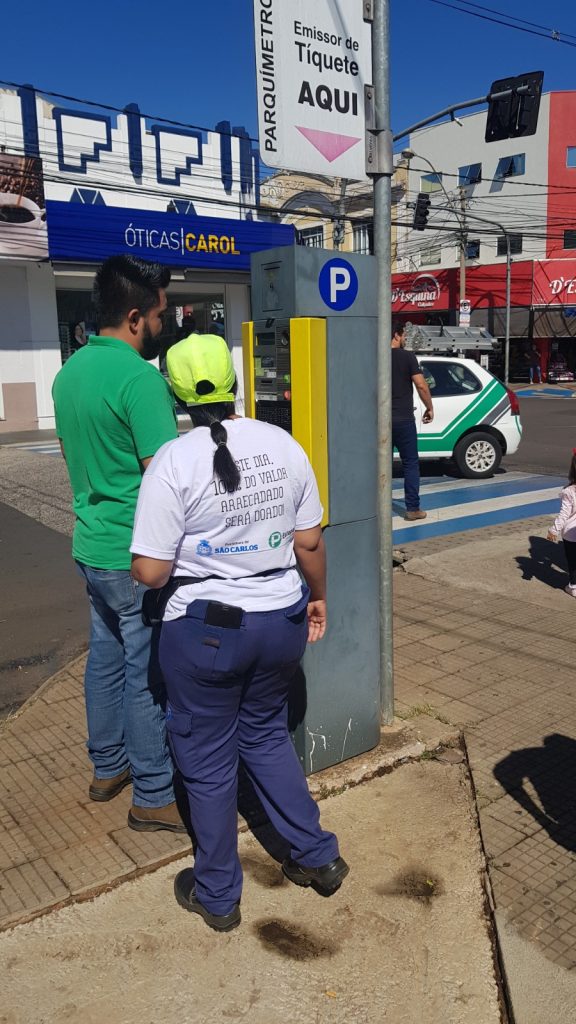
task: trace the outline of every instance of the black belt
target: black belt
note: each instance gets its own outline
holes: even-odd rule
[[[144,595],[142,606],[142,621],[147,627],[159,626],[162,622],[168,602],[180,587],[196,584],[214,579],[232,581],[271,576],[278,573],[284,572],[297,567],[293,565],[286,567],[275,568],[241,577],[224,577],[214,574],[203,577],[177,576],[172,576],[162,588],[148,589]]]

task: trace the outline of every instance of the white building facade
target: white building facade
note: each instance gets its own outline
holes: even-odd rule
[[[266,222],[260,214],[259,151],[245,130],[221,121],[214,132],[146,117],[133,103],[120,111],[55,104],[26,86],[16,91],[0,91],[0,309],[0,434],[54,427],[51,386],[58,369],[98,326],[91,298],[96,267],[109,255],[129,252],[171,266],[166,344],[175,338],[185,309],[195,317],[199,329],[225,334],[241,377],[241,322],[250,318],[249,273],[251,252],[293,242],[292,228]]]

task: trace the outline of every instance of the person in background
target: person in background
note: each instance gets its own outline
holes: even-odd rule
[[[146,472],[138,502],[132,546],[134,579],[157,589],[168,585],[159,654],[168,694],[167,724],[174,757],[187,790],[193,829],[197,842],[194,869],[184,869],[174,879],[177,902],[218,931],[228,931],[240,924],[242,873],[237,850],[237,777],[240,757],[271,822],[291,848],[282,870],[290,881],[332,895],[350,870],[340,855],[336,836],[323,830],[288,730],[287,709],[289,691],[307,642],[321,641],[326,629],[326,572],[321,506],[316,481],[306,454],[290,434],[276,426],[235,415],[236,380],[231,356],[224,338],[193,334],[168,352],[168,368],[174,392],[191,417],[195,429],[159,450]]]
[[[142,624],[141,611],[143,588],[130,577],[130,545],[136,504],[142,476],[153,455],[167,441],[177,437],[174,403],[169,386],[150,361],[157,356],[170,271],[132,256],[116,256],[106,260],[96,275],[95,297],[101,329],[59,372],[53,385],[56,425],[72,488],[76,518],[72,554],[85,581],[90,604],[91,623],[90,646],[85,676],[85,693],[88,729],[88,750],[95,769],[88,796],[95,801],[109,801],[132,781],[133,803],[127,820],[131,828],[142,831],[159,830],[186,831],[174,802],[173,769],[167,744],[161,678],[151,659],[151,631]]]
[[[540,352],[535,344],[532,344],[528,355],[529,363],[529,371],[530,383],[542,384],[541,363],[541,356]]]
[[[565,588],[566,593],[570,596],[576,598],[576,449],[573,449],[568,477],[569,481],[560,493],[561,505],[560,511],[553,524],[548,532],[547,539],[555,542],[562,538],[569,572],[569,581]]]
[[[392,437],[393,445],[398,451],[403,466],[406,513],[405,520],[412,521],[426,518],[426,512],[420,509],[420,498],[419,493],[420,479],[417,430],[414,414],[414,386],[425,408],[423,423],[431,423],[434,417],[433,404],[429,388],[414,353],[406,350],[405,326],[395,321],[392,325]]]

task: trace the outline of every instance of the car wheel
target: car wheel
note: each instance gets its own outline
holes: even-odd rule
[[[488,433],[477,432],[465,436],[459,441],[454,450],[454,459],[461,474],[467,478],[487,478],[492,476],[499,467],[502,456],[502,450],[498,440]]]

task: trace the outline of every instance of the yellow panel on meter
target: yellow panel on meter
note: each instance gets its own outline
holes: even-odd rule
[[[296,318],[289,320],[277,320],[243,324],[243,344],[245,409],[248,416],[277,425],[289,431],[305,450],[314,470],[324,511],[323,526],[329,522],[328,441],[327,406],[326,320],[318,318]]]

